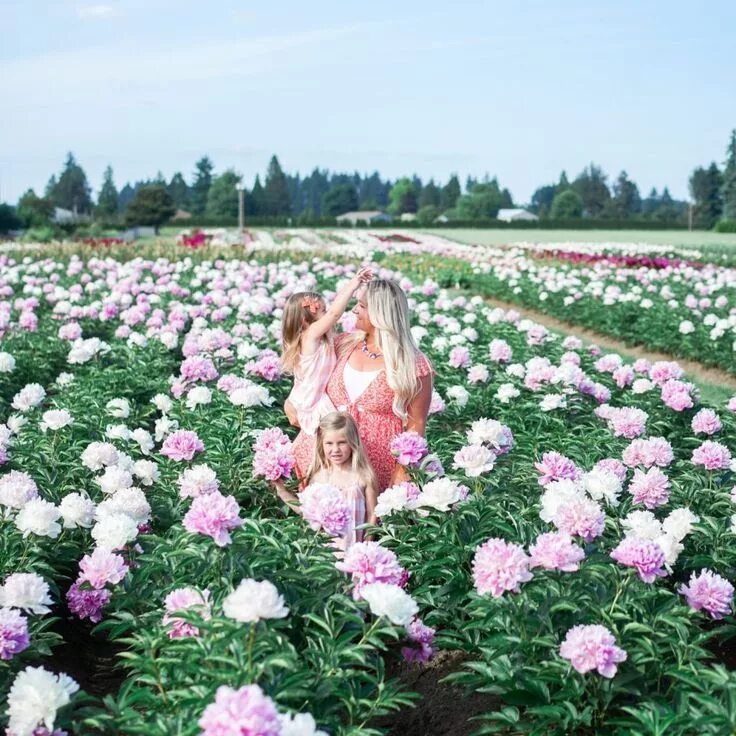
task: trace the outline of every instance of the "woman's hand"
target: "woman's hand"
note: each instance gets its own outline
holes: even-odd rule
[[[297,413],[292,403],[287,399],[284,405],[284,411],[290,424],[295,427],[299,428],[300,426]]]

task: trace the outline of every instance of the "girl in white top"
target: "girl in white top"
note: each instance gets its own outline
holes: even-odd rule
[[[327,383],[336,363],[336,358],[333,343],[333,329],[344,313],[351,298],[361,285],[368,282],[373,277],[369,269],[361,269],[337,294],[327,309],[323,296],[315,292],[299,292],[290,296],[285,305],[282,321],[282,366],[285,372],[294,374],[294,385],[285,405],[285,409],[291,422],[310,435],[315,434],[321,418],[336,410],[326,393]]]

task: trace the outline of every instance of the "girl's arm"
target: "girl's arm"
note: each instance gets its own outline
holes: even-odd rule
[[[302,340],[303,346],[305,340],[311,344],[306,346],[307,352],[311,352],[311,348],[316,348],[316,344],[320,338],[335,326],[344,313],[351,298],[361,285],[372,279],[372,274],[369,269],[360,269],[356,275],[337,293],[334,299],[327,309],[325,315],[308,327],[303,333]]]
[[[285,484],[280,479],[272,482],[278,496],[288,507],[297,513],[299,513],[298,497],[286,489]]]
[[[284,405],[284,412],[288,419],[290,424],[295,427],[300,427],[297,413],[291,401],[287,399]]]
[[[374,513],[377,502],[377,494],[373,483],[369,483],[365,488],[366,518],[367,523],[373,525],[377,524],[377,518]]]

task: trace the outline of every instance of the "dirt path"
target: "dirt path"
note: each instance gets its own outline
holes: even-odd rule
[[[700,382],[730,388],[736,390],[736,376],[718,368],[705,366],[696,361],[679,357],[666,353],[650,350],[642,346],[632,346],[608,336],[578,325],[559,320],[553,317],[532,309],[486,296],[485,301],[492,306],[515,310],[527,318],[539,323],[552,330],[564,333],[573,334],[587,341],[594,342],[603,348],[636,358],[645,358],[651,361],[670,360],[677,361],[689,376]]]

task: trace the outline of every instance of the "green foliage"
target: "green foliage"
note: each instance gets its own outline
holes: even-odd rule
[[[440,206],[441,210],[445,211],[456,207],[457,201],[461,194],[461,189],[457,175],[453,174],[447,184],[441,189]]]
[[[80,214],[91,212],[93,205],[91,197],[91,189],[87,181],[86,174],[76,161],[72,153],[70,152],[57,182],[53,184],[49,182],[50,190],[48,195],[53,205]]]
[[[726,219],[736,220],[736,129],[733,129],[726,154],[726,160],[723,172],[722,186],[723,208],[723,214]]]
[[[239,195],[237,188],[240,184],[242,177],[233,170],[229,169],[215,177],[208,193],[205,215],[209,217],[238,217]]]
[[[715,226],[715,231],[721,233],[736,233],[736,220],[728,220],[724,219],[717,222]]]
[[[572,187],[582,200],[583,208],[583,214],[587,217],[598,217],[602,215],[607,206],[610,199],[610,192],[606,183],[606,176],[601,168],[592,163],[587,168],[583,170],[573,182]]]
[[[12,230],[16,230],[22,226],[22,222],[16,211],[16,209],[10,205],[5,203],[0,203],[0,233],[6,233]]]
[[[333,217],[348,212],[357,210],[359,205],[358,200],[358,196],[354,186],[346,183],[335,186],[323,195],[321,207],[321,212],[328,217]]]
[[[460,197],[457,202],[456,211],[457,218],[463,220],[476,220],[493,219],[497,216],[499,209],[514,206],[508,190],[501,190],[496,179],[486,182],[473,184],[472,189],[469,193]]]
[[[112,169],[109,165],[105,170],[103,178],[103,183],[98,198],[98,202],[95,211],[95,215],[97,219],[108,220],[116,216],[118,209],[118,193],[113,180],[113,173]]]
[[[125,214],[125,220],[127,225],[141,225],[152,226],[157,229],[171,218],[176,211],[170,196],[164,186],[151,184],[141,187],[136,193]]]
[[[583,212],[583,201],[579,194],[573,189],[568,189],[554,196],[549,215],[554,219],[569,219],[581,217]]]
[[[291,204],[288,183],[285,175],[275,154],[270,160],[263,191],[263,211],[259,214],[271,215],[275,216],[280,215],[285,215],[291,213]]]
[[[623,220],[637,215],[641,210],[641,199],[637,185],[629,179],[626,172],[622,171],[616,180],[613,185],[613,196],[606,209],[606,214],[615,218]]]
[[[694,202],[693,218],[695,226],[707,229],[712,228],[721,217],[723,210],[723,201],[721,192],[723,177],[714,161],[708,168],[697,168],[690,177],[689,186],[690,194]]]
[[[441,202],[441,192],[432,178],[421,190],[418,200],[418,210],[431,205],[439,210]]]
[[[36,195],[33,189],[29,189],[20,198],[17,206],[16,213],[24,226],[30,228],[36,228],[45,226],[50,224],[54,211],[54,205],[48,198],[41,198]]]
[[[417,195],[415,186],[412,180],[406,177],[398,180],[391,189],[389,197],[390,201],[388,209],[391,214],[398,216],[404,213],[416,213],[417,209]]]
[[[426,226],[431,225],[440,216],[441,212],[437,206],[429,204],[421,207],[417,213],[417,222],[419,225]]]
[[[192,214],[200,215],[205,213],[209,191],[212,183],[214,166],[211,160],[207,156],[203,156],[195,165],[194,181],[190,190],[190,205]]]
[[[189,206],[190,193],[189,188],[181,172],[176,172],[167,186],[168,191],[176,208],[186,210]]]

